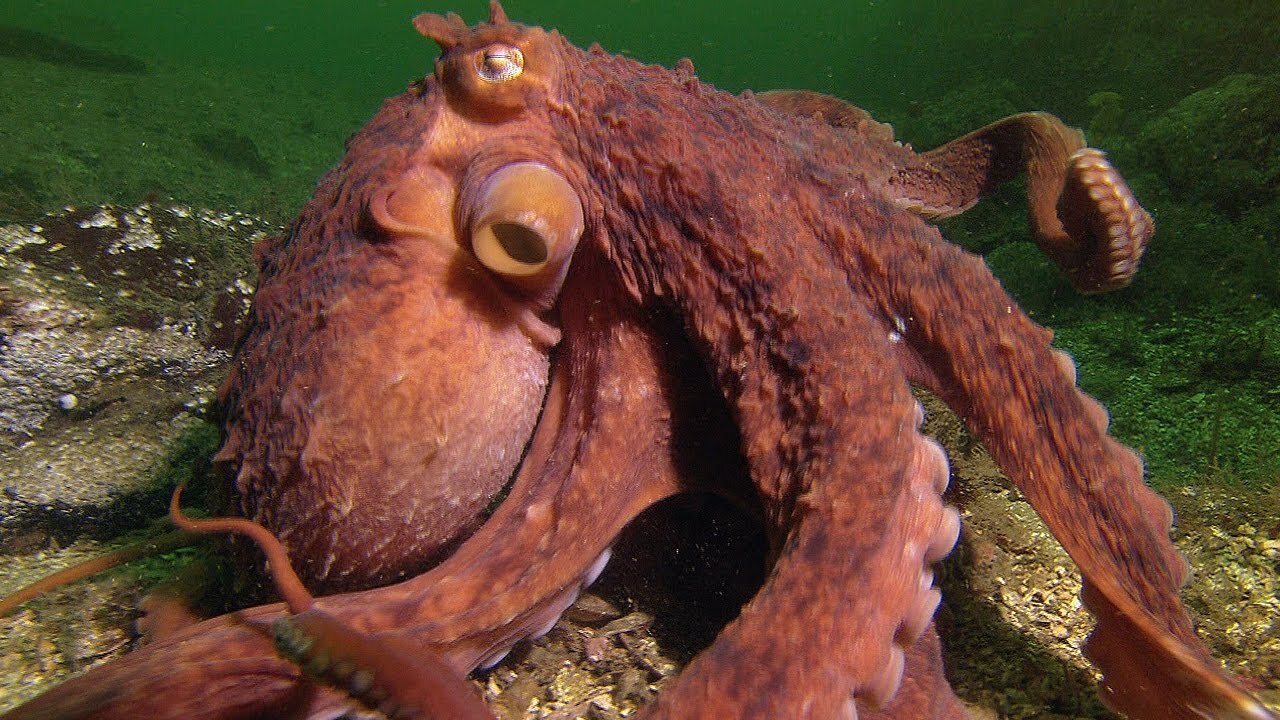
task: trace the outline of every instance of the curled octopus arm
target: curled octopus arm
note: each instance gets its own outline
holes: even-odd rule
[[[1025,172],[1027,180],[1027,208],[1032,236],[1041,250],[1055,262],[1077,290],[1088,295],[1122,288],[1131,282],[1154,228],[1152,218],[1139,204],[1121,175],[1098,149],[1086,147],[1082,134],[1048,113],[1034,112],[1012,115],[920,155],[900,167],[894,181],[902,191],[902,200],[926,218],[946,218],[962,212],[1007,180]]]
[[[1033,238],[1081,293],[1092,294],[1123,288],[1131,282],[1155,227],[1150,216],[1137,201],[1125,180],[1100,150],[1086,146],[1083,134],[1047,112],[1020,113],[994,122],[929,151],[917,154],[908,146],[896,145],[886,188],[898,205],[927,219],[949,218],[964,212],[1008,181],[1024,173],[1027,179],[1027,209]],[[893,143],[893,128],[874,120],[866,111],[833,97],[802,89],[761,92],[754,96],[776,110],[803,117],[809,117],[889,145]]]
[[[208,620],[171,633],[113,663],[95,668],[3,716],[7,720],[46,718],[113,720],[117,718],[305,718],[338,717],[349,708],[351,699],[401,720],[483,720],[494,717],[465,678],[430,651],[354,630],[341,618],[320,608],[295,573],[279,540],[262,526],[242,518],[193,519],[182,514],[179,505],[182,486],[173,493],[169,515],[174,524],[186,532],[201,534],[235,533],[251,539],[268,557],[271,577],[285,604],[258,607]]]

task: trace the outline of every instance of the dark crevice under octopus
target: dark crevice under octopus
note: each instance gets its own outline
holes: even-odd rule
[[[926,220],[960,213],[1005,180],[1026,172],[1033,237],[1083,293],[1126,286],[1152,232],[1152,221],[1102,154],[1049,114],[1017,114],[929,152],[916,153],[860,110],[819,94],[789,91],[733,96],[699,82],[687,60],[671,70],[572,46],[557,33],[510,22],[495,2],[488,22],[469,28],[456,16],[420,15],[414,25],[443,49],[432,74],[383,104],[284,235],[258,247],[260,281],[230,375],[221,391],[226,443],[217,456],[238,513],[268,529],[260,544],[283,543],[270,567],[278,581],[294,569],[315,593],[181,627],[14,710],[5,718],[333,718],[360,704],[396,718],[488,716],[462,675],[548,628],[601,570],[621,529],[660,499],[692,491],[725,494],[759,518],[771,549],[764,586],[642,714],[649,718],[968,718],[944,677],[933,613],[940,599],[931,568],[956,543],[960,516],[941,499],[950,473],[942,447],[919,431],[924,416],[911,385],[925,386],[952,407],[1030,501],[1079,567],[1097,626],[1086,647],[1109,707],[1142,720],[1273,717],[1208,654],[1178,596],[1188,568],[1169,540],[1170,507],[1144,484],[1140,457],[1107,435],[1107,412],[1077,388],[1073,363],[1014,303],[980,259],[948,243]],[[483,513],[513,475],[514,483],[491,517]]]

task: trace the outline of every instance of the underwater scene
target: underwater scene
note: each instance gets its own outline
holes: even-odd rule
[[[177,717],[827,717],[1023,719],[1280,716],[1280,2],[1070,2],[509,0],[497,12],[670,73],[571,52],[540,34],[522,35],[480,0],[275,1],[7,0],[0,13],[0,595],[0,668],[0,717],[130,717],[158,713],[130,691]],[[523,251],[499,233],[493,246],[512,256],[492,262],[478,239],[446,268],[388,281],[396,262],[420,262],[418,241],[484,222],[510,167],[562,213],[526,225],[564,224],[568,245]],[[177,485],[190,516],[250,514],[283,540],[291,558],[265,569],[253,542],[175,532],[166,512]],[[411,170],[403,176],[448,189],[376,188],[422,155],[413,128],[439,122],[440,167],[491,168],[502,151],[529,160],[495,170]],[[1130,254],[1101,284],[1082,283],[1067,265],[1102,249],[1074,244],[1079,227]],[[383,365],[421,350],[429,379],[370,395]],[[392,588],[266,609],[289,562],[316,595]],[[811,174],[771,173],[754,149],[813,154]],[[943,249],[898,253],[903,236],[934,238],[926,223],[990,268]],[[1035,199],[1045,186],[1067,246],[1040,241]],[[538,125],[514,110],[551,86],[567,88]],[[429,463],[440,489],[416,506],[398,494]],[[910,587],[878,604],[841,588],[895,588],[910,554]],[[847,176],[876,189],[863,206],[823,184]],[[349,635],[309,636],[298,619],[319,617]],[[271,489],[313,473],[334,483],[311,490]],[[586,169],[518,174],[548,157]],[[443,45],[478,59],[443,64],[427,89]],[[347,493],[346,474],[395,484]],[[864,622],[884,642],[840,640]],[[105,556],[71,579],[32,583]],[[840,273],[857,292],[820,293]],[[572,124],[605,130],[564,143]],[[919,400],[926,440],[908,429]],[[377,684],[401,666],[400,691]],[[730,225],[776,234],[754,242]],[[766,677],[760,657],[786,669]]]

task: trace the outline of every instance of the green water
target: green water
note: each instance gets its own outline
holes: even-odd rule
[[[1126,291],[1102,298],[1077,298],[1028,245],[1016,187],[944,229],[953,238],[982,253],[1036,318],[1059,329],[1059,341],[1082,361],[1082,383],[1110,406],[1117,435],[1144,452],[1157,485],[1218,481],[1274,488],[1280,475],[1280,249],[1280,3],[1153,0],[1123,6],[1107,2],[734,2],[673,3],[548,1],[507,3],[512,19],[557,27],[572,40],[666,65],[689,55],[703,79],[726,89],[810,88],[847,98],[895,125],[900,138],[926,148],[1014,111],[1044,108],[1089,131],[1091,142],[1107,149],[1156,216],[1159,230],[1137,283]],[[160,2],[139,0],[9,1],[0,5],[0,220],[21,220],[62,205],[159,199],[212,208],[234,208],[283,223],[297,211],[319,174],[341,155],[342,141],[388,97],[429,69],[437,49],[413,31],[408,21],[416,12],[457,10],[470,22],[488,14],[484,3],[359,2]],[[1223,80],[1236,72],[1252,76],[1233,85]]]
[[[11,0],[0,7],[0,54],[19,61],[3,64],[0,152],[6,173],[49,174],[18,183],[36,202],[122,200],[156,194],[198,204],[232,203],[247,210],[274,210],[287,217],[306,194],[311,179],[338,155],[341,138],[368,117],[380,101],[429,69],[436,49],[412,30],[408,21],[416,12],[456,10],[471,22],[486,15],[484,3],[350,2],[149,2],[138,0],[39,2]],[[900,134],[918,144],[934,144],[1003,110],[1039,108],[1084,125],[1093,115],[1086,98],[1103,89],[1122,95],[1127,127],[1133,128],[1193,90],[1210,85],[1231,72],[1274,72],[1280,55],[1280,12],[1272,3],[1220,3],[1217,11],[1183,2],[1145,2],[1137,10],[1117,10],[1112,3],[925,2],[775,3],[755,1],[730,3],[578,2],[511,2],[506,9],[517,20],[557,27],[578,44],[597,41],[610,50],[669,65],[682,56],[692,57],[703,79],[729,90],[799,87],[828,92],[853,100],[899,126]],[[271,168],[270,178],[210,177],[196,183],[184,169],[203,176],[210,142],[199,143],[201,133],[243,133]],[[96,53],[129,58],[145,68],[140,72],[92,72]],[[968,91],[964,106],[940,107],[946,95]],[[268,187],[283,199],[279,207],[267,204]],[[39,47],[52,38],[66,47]],[[55,159],[65,167],[43,171]]]

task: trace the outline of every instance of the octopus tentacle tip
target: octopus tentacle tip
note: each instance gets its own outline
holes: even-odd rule
[[[170,521],[181,530],[196,534],[220,534],[225,533],[239,535],[252,541],[267,558],[270,575],[278,593],[292,613],[301,613],[313,605],[313,597],[293,568],[287,550],[281,541],[267,529],[256,522],[240,517],[224,517],[201,519],[188,518],[181,510],[181,495],[186,486],[185,480],[177,486],[172,494],[168,514]]]

